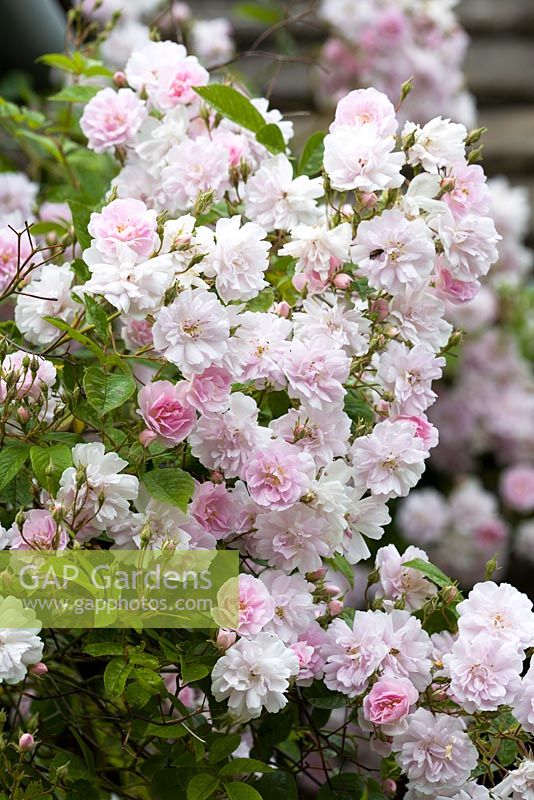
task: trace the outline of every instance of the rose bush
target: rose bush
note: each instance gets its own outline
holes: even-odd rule
[[[188,798],[346,797],[525,798],[532,789],[532,678],[523,668],[534,644],[534,614],[529,599],[507,584],[478,583],[467,596],[420,551],[376,546],[390,520],[388,502],[411,492],[440,436],[426,416],[455,334],[445,315],[447,298],[476,294],[497,253],[500,236],[486,210],[487,193],[475,146],[480,134],[443,118],[399,127],[396,110],[387,96],[373,89],[350,92],[339,104],[328,134],[314,133],[297,160],[289,148],[293,127],[263,98],[250,98],[228,79],[219,84],[182,45],[151,40],[134,49],[121,72],[113,75],[85,49],[44,58],[71,79],[55,97],[56,118],[3,102],[3,125],[46,174],[40,187],[17,172],[0,175],[4,251],[2,301],[14,318],[2,323],[0,378],[0,490],[4,504],[0,545],[11,550],[114,549],[239,550],[239,623],[207,630],[49,630],[8,628],[9,596],[0,605],[0,673],[4,713],[2,789],[6,798]],[[351,609],[343,586],[373,551],[376,566],[367,583],[368,610]]]

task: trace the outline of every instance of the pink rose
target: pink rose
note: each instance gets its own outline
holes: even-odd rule
[[[28,550],[32,549],[41,550],[56,550],[65,549],[69,538],[64,529],[58,527],[49,511],[40,509],[33,509],[28,512],[21,531],[16,523],[10,528],[10,545],[13,549]]]
[[[145,203],[140,200],[130,198],[114,200],[102,209],[101,213],[92,213],[88,227],[88,231],[94,239],[94,244],[101,253],[112,258],[118,255],[122,246],[126,245],[137,254],[147,258],[152,255],[158,244],[156,211],[146,207]]]
[[[200,414],[216,414],[226,410],[229,406],[232,378],[228,370],[221,367],[211,366],[199,375],[193,377],[187,390],[187,400]]]
[[[432,425],[424,415],[416,416],[399,415],[392,421],[397,421],[402,420],[412,422],[416,428],[416,436],[422,440],[427,449],[435,447],[438,443],[439,432],[434,425]]]
[[[17,270],[24,274],[22,267],[30,256],[32,251],[28,236],[25,234],[20,237],[20,253],[19,250],[19,238],[15,232],[8,227],[0,228],[0,293],[6,289],[17,274]]]
[[[211,534],[217,539],[223,538],[233,530],[236,508],[234,499],[224,484],[216,484],[210,481],[196,484],[190,508],[190,513],[203,529]]]
[[[534,466],[526,464],[520,464],[507,469],[503,474],[500,483],[500,491],[503,501],[512,509],[517,512],[528,513],[534,510]]]
[[[196,422],[196,412],[186,399],[186,386],[185,381],[175,385],[168,381],[156,381],[145,386],[139,393],[138,399],[139,405],[138,411],[150,430],[154,433],[162,444],[172,447],[185,439],[191,432]]]
[[[476,296],[480,289],[480,284],[478,280],[470,281],[464,281],[454,278],[448,270],[444,266],[444,261],[441,255],[437,261],[436,267],[437,275],[436,289],[439,296],[455,305],[464,305],[471,302]]]
[[[275,603],[265,585],[258,579],[242,573],[239,577],[239,623],[236,629],[238,634],[242,636],[252,636],[258,633],[274,617]]]
[[[250,494],[253,500],[260,505],[279,510],[286,509],[295,504],[307,490],[310,484],[310,480],[315,471],[313,459],[306,453],[282,439],[277,439],[270,442],[253,452],[248,463],[245,467],[245,476]]]
[[[411,706],[417,702],[419,694],[411,682],[405,678],[390,678],[386,676],[378,680],[364,700],[363,707],[364,718],[374,725],[393,725],[400,722],[409,714]]]
[[[130,143],[147,115],[146,106],[131,89],[121,89],[116,92],[108,87],[98,92],[89,102],[86,106],[80,121],[80,127],[87,138],[89,148],[99,153]]]

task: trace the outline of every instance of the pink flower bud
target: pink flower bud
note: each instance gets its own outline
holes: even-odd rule
[[[35,746],[35,742],[33,736],[29,733],[25,733],[20,736],[18,744],[20,750],[31,750]]]
[[[151,443],[155,441],[157,437],[156,433],[147,428],[141,432],[139,436],[139,440],[143,447],[148,447]]]
[[[333,278],[333,283],[335,287],[341,290],[346,290],[350,285],[352,281],[351,277],[345,273],[339,273]]]
[[[210,475],[210,479],[212,483],[219,484],[225,483],[224,482],[224,476],[222,472],[218,470],[213,470]]]
[[[46,674],[48,672],[48,668],[45,663],[40,662],[30,667],[30,673],[34,675],[39,676]]]
[[[28,409],[22,406],[18,408],[17,412],[17,416],[20,422],[24,423],[27,422],[30,416]]]
[[[125,88],[128,84],[127,77],[123,71],[116,71],[113,76],[113,81],[118,88]]]
[[[324,567],[306,574],[307,579],[313,582],[316,582],[322,579],[325,575],[327,570]]]
[[[338,586],[334,584],[328,583],[329,584],[325,584],[324,589],[325,593],[326,593],[332,597],[336,597],[335,596],[340,594],[341,590]]]
[[[389,305],[387,301],[383,298],[379,298],[371,304],[370,310],[378,315],[378,321],[382,321],[388,317],[389,311]]]
[[[290,306],[286,301],[282,301],[275,306],[275,313],[284,318],[288,318],[290,311]]]
[[[344,606],[342,601],[335,599],[328,602],[327,607],[329,612],[332,617],[337,616],[343,611]]]
[[[376,205],[377,201],[377,195],[374,193],[361,192],[360,198],[363,205],[368,208],[372,208]]]
[[[392,796],[395,796],[397,789],[397,783],[393,780],[388,778],[383,780],[382,784],[382,788],[385,793]]]
[[[217,647],[222,650],[226,650],[234,644],[236,640],[236,632],[222,628],[218,632],[216,641],[217,643]]]
[[[307,280],[305,274],[302,272],[293,276],[292,282],[294,287],[298,292],[302,292],[306,286]]]

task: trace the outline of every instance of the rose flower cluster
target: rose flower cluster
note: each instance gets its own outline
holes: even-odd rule
[[[391,546],[378,550],[372,610],[351,613],[326,570],[350,574],[355,564],[369,557],[389,521],[388,500],[406,496],[419,481],[439,433],[425,415],[436,399],[432,383],[441,377],[452,327],[446,318],[446,302],[475,294],[498,254],[499,234],[487,213],[485,175],[470,153],[477,136],[445,117],[401,127],[389,97],[373,89],[353,91],[339,101],[329,132],[308,144],[297,166],[288,148],[293,128],[264,98],[250,99],[230,85],[210,83],[208,71],[182,45],[163,40],[135,49],[112,86],[98,90],[84,108],[79,124],[93,153],[116,156],[118,168],[102,207],[93,210],[75,246],[61,257],[43,259],[37,247],[25,268],[6,248],[4,287],[18,286],[13,317],[24,344],[1,355],[0,392],[5,437],[33,442],[50,433],[75,433],[76,443],[62,448],[56,484],[52,472],[1,532],[2,547],[49,550],[71,547],[239,549],[239,624],[214,633],[219,652],[211,674],[211,693],[246,742],[252,723],[263,714],[280,712],[300,690],[316,686],[349,709],[348,736],[354,727],[409,781],[407,798],[486,799],[492,795],[476,778],[490,715],[512,710],[521,741],[534,729],[534,681],[530,672],[522,679],[524,655],[534,644],[534,616],[529,600],[510,586],[479,583],[465,601],[417,548],[402,556]],[[142,477],[180,464],[193,476],[185,511],[153,495]],[[102,414],[116,408],[124,427],[104,426],[90,412],[97,379],[114,382]],[[41,654],[33,638],[16,650],[17,670],[0,665],[4,680],[18,679]],[[519,797],[517,786],[532,785],[532,763],[526,759],[504,779],[502,796]],[[78,382],[74,364],[81,353],[102,360],[105,348],[107,375],[78,361],[84,380]]]

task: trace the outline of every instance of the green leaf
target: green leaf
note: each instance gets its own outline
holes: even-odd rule
[[[335,571],[343,575],[349,583],[350,587],[354,589],[354,568],[342,554],[336,554],[331,558],[325,559]]]
[[[268,26],[275,24],[283,19],[283,13],[280,8],[273,7],[269,8],[259,4],[258,2],[250,3],[241,3],[233,7],[233,14],[256,21]]]
[[[119,642],[97,642],[84,645],[83,651],[95,657],[112,655],[113,656],[122,656],[124,648]]]
[[[310,687],[303,690],[303,694],[310,704],[321,709],[331,709],[344,707],[347,703],[346,697],[340,693],[329,690],[321,683],[317,681]]]
[[[147,489],[151,496],[160,501],[177,507],[185,512],[194,490],[194,482],[192,477],[184,471],[178,468],[166,468],[153,470],[143,475],[142,481]]]
[[[298,791],[296,782],[292,774],[278,769],[263,775],[254,785],[261,795],[266,800],[298,800]]]
[[[214,84],[207,86],[195,87],[195,91],[210,105],[223,116],[235,123],[256,133],[266,125],[263,117],[250,101],[240,92],[230,86],[219,84]]]
[[[241,739],[239,734],[220,734],[211,739],[209,743],[209,760],[212,764],[223,760],[230,756],[239,746]]]
[[[145,691],[153,694],[157,694],[164,691],[164,685],[162,677],[156,672],[150,669],[143,667],[135,667],[132,673],[131,677],[139,683]]]
[[[298,169],[298,173],[310,176],[313,176],[320,172],[322,167],[324,154],[324,139],[326,134],[321,131],[317,131],[307,140],[299,160]]]
[[[280,153],[284,153],[286,149],[286,145],[281,131],[279,126],[273,123],[266,124],[256,132],[256,140],[267,148],[270,152],[275,154]]]
[[[134,667],[127,663],[125,658],[115,658],[108,663],[104,672],[104,685],[106,694],[110,697],[119,697],[123,692],[128,678]]]
[[[154,723],[149,723],[144,730],[144,735],[164,739],[174,739],[183,738],[188,732],[185,726],[181,723],[171,723],[163,725],[157,725]]]
[[[452,586],[453,581],[436,566],[420,559],[414,559],[404,563],[403,566],[412,568],[421,572],[435,584],[441,588]]]
[[[136,390],[136,384],[131,375],[107,373],[98,366],[87,367],[84,378],[84,388],[89,404],[102,416],[123,405],[132,395]]]
[[[181,672],[182,682],[185,684],[196,682],[207,676],[211,671],[210,665],[199,663],[183,662]]]
[[[273,287],[265,287],[258,295],[247,302],[246,305],[247,310],[254,311],[266,311],[273,305],[275,298]]]
[[[262,798],[258,791],[248,784],[237,782],[232,782],[225,785],[225,790],[229,800],[262,800]]]
[[[52,139],[44,135],[35,133],[33,131],[22,129],[16,131],[18,137],[19,136],[35,145],[38,151],[51,156],[57,161],[61,163],[63,162],[63,157],[60,150]]]
[[[87,336],[63,321],[59,319],[49,316],[43,317],[43,319],[61,331],[68,334],[69,337],[83,345],[98,358],[101,362],[105,363],[108,359],[102,349]]]
[[[362,422],[370,425],[374,420],[374,413],[371,407],[360,394],[350,388],[344,398],[344,408],[345,412],[353,422]]]
[[[67,445],[61,444],[57,444],[49,447],[35,446],[31,447],[30,455],[33,471],[40,485],[46,489],[51,496],[55,496],[59,487],[59,482],[62,474],[68,467],[72,466],[72,459],[71,450]]]
[[[106,343],[109,341],[109,324],[106,312],[102,305],[90,295],[84,295],[84,301],[86,308],[86,314],[87,322],[93,325],[100,338]]]
[[[229,776],[238,774],[259,773],[269,773],[275,771],[274,768],[257,759],[249,758],[235,758],[220,768],[219,773],[220,775]]]
[[[330,778],[330,785],[324,785],[319,791],[317,795],[317,800],[362,800],[366,795],[366,788],[362,779],[357,775],[349,773],[343,773]]]
[[[0,453],[0,490],[4,488],[18,473],[24,465],[30,454],[30,446],[28,445],[11,443],[4,446]]]
[[[99,87],[84,85],[74,85],[72,86],[67,86],[60,91],[49,98],[50,101],[65,102],[76,102],[87,103],[100,91]]]
[[[189,782],[187,786],[187,800],[205,800],[213,794],[219,785],[219,780],[215,777],[207,773],[203,773],[193,777]]]
[[[91,238],[88,232],[88,226],[93,209],[76,200],[71,199],[68,203],[72,216],[73,225],[75,232],[76,238],[82,250],[88,249],[91,243]]]

